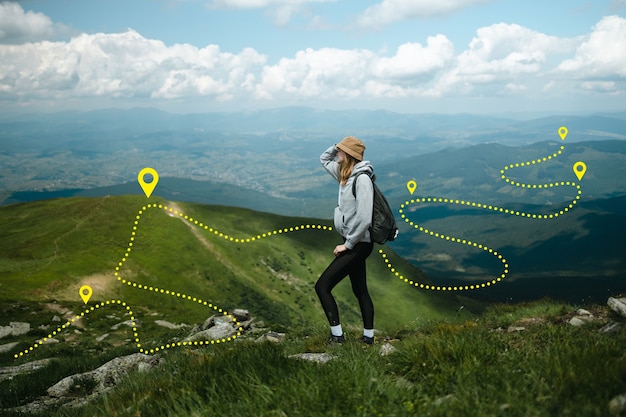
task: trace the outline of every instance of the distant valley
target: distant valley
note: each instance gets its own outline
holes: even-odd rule
[[[585,161],[588,170],[581,182],[581,202],[570,213],[555,220],[534,220],[443,204],[413,205],[410,218],[431,229],[482,242],[503,252],[512,266],[507,282],[489,292],[489,297],[511,301],[548,296],[571,300],[598,299],[626,289],[626,242],[623,238],[626,228],[626,114],[547,118],[523,121],[470,115],[403,115],[386,112],[336,112],[294,108],[240,114],[174,115],[147,109],[47,115],[0,122],[0,198],[4,205],[59,197],[143,194],[136,181],[137,172],[147,165],[157,169],[161,177],[154,195],[171,200],[239,207],[283,215],[330,219],[336,200],[336,186],[318,164],[319,153],[348,133],[362,137],[367,144],[366,157],[374,163],[380,184],[395,211],[408,199],[426,196],[450,198],[509,207],[528,212],[547,213],[569,203],[575,196],[571,187],[532,189],[512,186],[501,179],[501,169],[508,164],[534,160],[552,155],[564,146],[563,153],[547,162],[510,170],[506,173],[516,181],[538,184],[577,180],[571,168],[576,161]],[[427,274],[436,283],[483,281],[499,273],[499,267],[489,256],[427,236],[401,222],[401,237],[388,245]],[[558,137],[557,128],[563,124],[570,130],[565,142]],[[405,187],[408,180],[415,180],[419,186],[412,196]]]

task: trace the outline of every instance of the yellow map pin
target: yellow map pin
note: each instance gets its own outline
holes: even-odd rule
[[[581,161],[577,161],[573,166],[573,170],[575,174],[579,180],[583,180],[582,179],[586,172],[587,168],[585,163]]]
[[[156,187],[158,182],[159,178],[157,171],[152,168],[146,167],[139,172],[138,177],[138,181],[145,194],[148,199]],[[149,183],[144,180],[144,176],[148,174],[152,175],[153,179]]]
[[[568,129],[564,126],[562,126],[558,129],[558,133],[562,140],[566,140],[564,139],[566,138],[568,133]]]
[[[87,304],[92,295],[93,291],[91,287],[87,285],[83,285],[79,290],[79,294],[80,296],[83,300],[85,304]]]
[[[406,185],[410,193],[413,194],[415,191],[417,187],[417,185],[416,181],[412,180],[409,180]]]

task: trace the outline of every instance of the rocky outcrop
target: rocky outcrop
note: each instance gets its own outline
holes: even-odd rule
[[[574,327],[580,327],[592,322],[596,321],[596,317],[592,313],[587,310],[583,309],[578,309],[575,315],[567,322]]]
[[[609,297],[607,304],[613,311],[621,316],[621,317],[626,318],[626,297],[621,298],[617,298]]]
[[[158,356],[151,356],[140,353],[116,358],[91,371],[69,376],[61,380],[47,390],[47,395],[21,407],[14,408],[13,411],[34,413],[41,412],[52,406],[62,405],[66,407],[79,406],[84,404],[119,384],[129,373],[148,370],[157,366],[164,361]],[[48,362],[37,364],[41,367],[49,364],[49,359]],[[27,366],[33,367],[34,363],[28,363],[20,366]],[[77,399],[77,393],[82,394]]]
[[[47,395],[21,407],[13,408],[12,411],[35,413],[44,412],[51,407],[69,407],[82,405],[116,386],[130,373],[146,371],[159,365],[164,361],[158,356],[139,353],[115,358],[94,370],[69,376],[59,381],[47,390]],[[200,325],[194,325],[186,341],[225,339],[247,330],[251,330],[254,319],[246,309],[235,309],[228,315],[215,315],[210,317]],[[54,359],[44,359],[27,363],[17,366],[0,368],[0,381],[8,380],[17,375],[27,374],[50,365]],[[0,327],[0,338],[6,336],[18,336],[30,332],[30,323],[11,322],[9,326]],[[162,320],[156,320],[154,324],[171,329],[182,329],[193,326],[184,323],[175,324]],[[128,320],[112,325],[111,330],[116,330],[123,326],[134,327],[140,327],[141,323],[136,320]],[[18,344],[14,342],[2,346],[9,351]],[[96,338],[100,342],[110,335],[106,333]],[[254,328],[255,332],[264,330]]]
[[[294,354],[289,356],[289,358],[299,359],[302,360],[309,361],[322,364],[328,362],[334,358],[333,356],[327,353],[303,353],[299,354]]]
[[[0,326],[0,339],[9,336],[18,336],[23,335],[29,332],[31,327],[29,323],[19,322],[10,322],[8,326]]]
[[[0,382],[6,380],[11,380],[14,376],[19,375],[31,373],[37,370],[47,366],[55,359],[49,358],[45,359],[28,362],[18,366],[12,366],[4,367],[0,368]]]
[[[117,385],[128,373],[136,371],[144,371],[159,365],[163,361],[157,356],[151,356],[140,353],[136,353],[130,355],[116,358],[91,371],[66,377],[48,389],[47,392],[50,397],[61,398],[66,397],[70,395],[73,387],[77,385],[77,381],[92,381],[94,385],[92,392],[94,394],[99,394]]]
[[[185,341],[218,340],[227,339],[236,335],[242,331],[250,329],[254,319],[250,315],[248,311],[243,309],[235,309],[228,316],[220,315],[215,315],[210,317],[201,325],[197,325],[193,327],[188,337],[184,339]]]

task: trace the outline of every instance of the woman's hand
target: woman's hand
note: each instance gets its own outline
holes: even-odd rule
[[[347,251],[347,249],[345,245],[341,244],[342,245],[337,245],[334,250],[334,254],[336,257],[339,256],[340,253]]]

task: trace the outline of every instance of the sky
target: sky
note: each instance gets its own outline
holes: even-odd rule
[[[288,106],[304,106],[323,109],[382,109],[404,113],[472,113],[481,114],[526,113],[567,114],[626,111],[626,0],[264,0],[26,0],[0,2],[0,111],[7,113],[107,108],[153,107],[173,112],[247,111]]]

